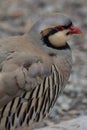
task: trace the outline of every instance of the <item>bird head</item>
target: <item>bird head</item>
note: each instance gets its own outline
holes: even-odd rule
[[[50,47],[55,48],[61,47],[65,46],[67,42],[71,35],[76,34],[80,34],[82,33],[80,29],[74,26],[70,18],[65,15],[64,15],[60,13],[55,13],[47,15],[46,15],[39,19],[41,20],[37,21],[35,25],[34,24],[34,29],[37,30],[37,31],[41,36],[44,43],[45,44]]]

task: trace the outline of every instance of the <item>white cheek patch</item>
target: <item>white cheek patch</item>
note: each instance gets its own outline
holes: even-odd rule
[[[68,40],[69,36],[67,35],[66,35],[69,30],[68,29],[63,31],[58,32],[53,35],[49,36],[49,40],[53,46],[54,45],[55,47],[59,47],[65,45]]]

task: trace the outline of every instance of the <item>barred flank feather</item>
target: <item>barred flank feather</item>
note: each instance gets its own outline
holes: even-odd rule
[[[29,92],[24,92],[24,94],[20,97],[15,98],[9,103],[2,108],[0,118],[0,125],[3,124],[4,124],[6,130],[11,130],[19,127],[20,129],[20,126],[23,127],[27,125],[28,126],[35,122],[37,122],[41,121],[41,119],[45,118],[48,114],[52,108],[55,103],[56,100],[61,89],[61,83],[60,85],[61,81],[62,83],[60,73],[58,71],[56,65],[52,65],[51,70],[51,76],[46,77],[43,82],[31,91],[31,93]]]
[[[63,91],[64,86],[66,85],[70,75],[72,66],[72,56],[70,47],[67,42],[70,35],[73,34],[81,34],[82,32],[78,28],[74,26],[70,18],[63,14],[59,13],[53,13],[41,17],[40,19],[36,21],[29,31],[29,32],[21,36],[15,36],[2,39],[0,39],[0,130],[27,130],[33,127],[34,126],[39,125],[40,121],[46,117],[49,113],[53,107],[58,97]]]

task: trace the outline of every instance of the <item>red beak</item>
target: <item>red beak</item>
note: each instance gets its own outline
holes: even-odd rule
[[[74,26],[71,26],[70,29],[69,34],[82,34],[82,31],[78,28]]]

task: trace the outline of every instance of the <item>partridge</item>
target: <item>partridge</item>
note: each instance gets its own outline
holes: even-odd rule
[[[53,13],[53,14],[46,15],[40,18],[31,28],[28,33],[21,36],[7,37],[9,38],[0,39],[0,130],[28,130],[39,124],[44,118],[46,118],[49,113],[53,107],[58,97],[62,92],[65,86],[66,85],[70,75],[72,66],[72,59],[71,50],[67,42],[71,35],[74,34],[80,34],[82,33],[80,29],[74,26],[71,20],[68,16],[61,14],[57,13]]]

